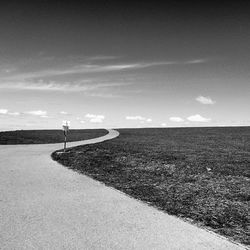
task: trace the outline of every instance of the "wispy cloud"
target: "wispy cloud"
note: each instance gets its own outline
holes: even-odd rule
[[[104,72],[117,71],[132,69],[148,68],[149,67],[162,65],[177,64],[174,62],[152,62],[150,63],[142,63],[120,64],[103,65],[91,64],[81,64],[70,67],[58,69],[50,69],[32,72],[28,72],[16,74],[9,76],[3,77],[4,80],[24,80],[42,78],[47,77],[58,76],[76,74],[80,74]]]
[[[188,117],[187,116],[187,120],[188,120],[192,122],[207,122],[211,121],[211,118],[207,118],[200,116],[202,115],[197,114],[196,115],[192,115]]]
[[[145,118],[141,116],[126,116],[126,119],[129,120],[144,120]]]
[[[8,114],[8,109],[0,109],[0,114]]]
[[[198,64],[205,63],[209,60],[205,59],[196,59],[192,60],[189,60],[184,63],[186,64]]]
[[[79,123],[83,124],[87,122],[83,119],[79,117],[76,117],[76,119]]]
[[[51,81],[47,82],[43,81],[35,82],[20,82],[13,84],[0,84],[0,88],[10,89],[31,90],[51,91],[55,91],[80,92],[78,91],[84,92],[88,92],[101,89],[117,87],[122,86],[126,86],[131,84],[133,83],[127,82],[99,82],[98,84],[97,80],[91,82],[91,80],[80,80],[82,81],[68,82],[59,82]],[[105,93],[93,93],[93,92],[89,94],[93,96],[97,96],[104,97],[115,97],[109,93],[103,94]]]
[[[103,115],[89,114],[89,113],[85,115],[85,119],[86,118],[90,121],[88,122],[95,123],[102,123],[105,118],[105,116]]]
[[[34,91],[75,92],[82,92],[84,95],[95,98],[120,98],[128,96],[128,86],[131,85],[138,84],[138,80],[132,80],[127,77],[117,77],[117,72],[144,69],[161,66],[182,65],[205,63],[206,59],[200,59],[177,61],[169,61],[133,62],[125,63],[114,61],[112,60],[118,57],[101,55],[100,56],[96,56],[80,58],[71,58],[66,63],[62,58],[61,62],[58,58],[51,58],[47,59],[42,62],[32,60],[28,60],[24,63],[19,62],[14,66],[15,70],[5,73],[0,74],[0,89],[13,90]],[[102,77],[96,73],[103,73]],[[140,122],[146,122],[148,121],[142,120]],[[134,71],[133,74],[138,72]]]
[[[89,121],[89,122],[94,123],[102,123],[103,121],[103,119],[97,117],[95,118],[91,118]]]
[[[148,123],[152,122],[152,119],[150,118],[146,118],[138,115],[136,116],[126,116],[126,119],[129,120],[140,121],[142,123],[147,122]]]
[[[92,56],[87,58],[88,60],[95,61],[110,60],[116,59],[120,57],[116,56],[112,56],[104,55],[98,55],[96,56]]]
[[[197,101],[201,103],[207,105],[211,105],[217,103],[208,96],[207,97],[203,96],[199,96],[196,98],[196,102]]]
[[[69,113],[65,111],[60,111],[59,113],[63,115],[67,115]]]
[[[19,116],[20,114],[20,112],[8,112],[9,115],[14,116]]]
[[[169,120],[173,122],[182,122],[185,120],[183,118],[179,117],[170,117]]]
[[[47,111],[41,110],[33,110],[35,111],[30,111],[24,112],[27,114],[37,116],[47,116]]]
[[[94,73],[103,72],[120,71],[125,70],[140,69],[158,66],[174,65],[197,64],[206,62],[206,59],[194,59],[196,60],[180,61],[170,61],[148,62],[143,62],[129,63],[123,64],[125,63],[109,64],[96,64],[88,63],[78,64],[71,66],[61,66],[61,68],[52,68],[44,70],[17,73],[9,75],[2,77],[2,80],[14,81],[17,80],[19,81],[33,79],[64,75],[79,74]]]
[[[0,114],[5,115],[15,116],[19,116],[21,114],[18,112],[9,112],[9,110],[7,109],[0,109]]]

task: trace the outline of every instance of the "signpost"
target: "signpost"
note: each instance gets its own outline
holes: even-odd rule
[[[64,135],[64,153],[66,150],[67,136],[67,135],[69,131],[69,123],[71,122],[67,121],[64,121],[62,127],[63,127]]]

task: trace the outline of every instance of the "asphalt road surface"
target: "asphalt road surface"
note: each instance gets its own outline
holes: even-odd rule
[[[46,144],[42,145],[0,145],[0,249],[89,249],[170,249],[193,249],[200,250],[204,249],[233,250],[244,249],[244,247],[235,244],[215,234],[202,229],[155,209],[120,192],[106,186],[83,175],[68,169],[53,161],[50,156],[53,151],[62,148],[62,144]],[[70,143],[70,146],[99,142],[116,137],[119,133],[113,130],[109,130],[109,134],[103,137],[86,141]]]

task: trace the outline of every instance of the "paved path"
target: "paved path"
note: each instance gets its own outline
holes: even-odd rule
[[[50,156],[51,152],[62,147],[62,144],[48,144],[46,145],[16,145],[0,145],[0,249],[68,249],[151,249],[177,249],[195,249],[200,250],[205,249],[232,250],[245,249],[242,247],[234,244],[214,234],[198,228],[172,216],[163,213],[100,183],[66,168],[51,160]],[[74,143],[70,146],[89,143],[93,143],[116,137],[119,133],[111,129],[108,135],[97,139]]]

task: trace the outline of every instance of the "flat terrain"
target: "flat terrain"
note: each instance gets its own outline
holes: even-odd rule
[[[177,216],[187,218],[195,223],[247,245],[250,245],[250,217],[249,213],[250,195],[250,127],[240,127],[222,128],[180,128],[158,129],[119,129],[120,136],[114,140],[94,145],[80,146],[69,150],[67,154],[62,155],[54,153],[53,158],[68,167],[88,175],[131,196],[146,202],[160,209]]]
[[[52,152],[61,148],[62,144],[43,144],[39,145],[0,145],[0,243],[1,249],[84,249],[141,249],[150,250],[154,249],[185,250],[209,250],[213,249],[220,250],[244,250],[242,246],[234,244],[225,239],[194,226],[177,218],[161,212],[102,184],[92,179],[63,167],[49,157]],[[117,136],[118,132],[111,130],[106,136],[86,141],[68,143],[70,147],[90,143],[96,143],[111,139]]]
[[[64,141],[64,135],[62,130],[19,130],[15,131],[12,131],[0,132],[0,144],[6,145],[25,144],[36,144],[55,143],[59,143]],[[108,132],[104,129],[72,129],[74,130],[70,130],[67,136],[67,141],[71,142],[72,141],[77,141],[90,139],[105,135]]]

